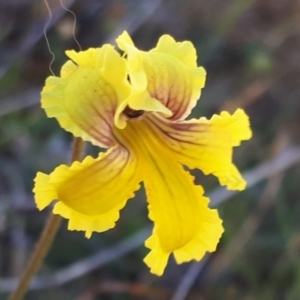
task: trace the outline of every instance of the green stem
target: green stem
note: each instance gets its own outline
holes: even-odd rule
[[[17,287],[10,296],[8,300],[21,300],[28,289],[28,287],[33,277],[39,269],[43,262],[52,244],[60,225],[62,219],[59,215],[55,215],[51,213],[48,219],[44,229],[33,253],[25,271],[22,276]],[[84,142],[79,138],[74,138],[72,153],[71,158],[71,163],[77,160],[81,160],[84,146]]]

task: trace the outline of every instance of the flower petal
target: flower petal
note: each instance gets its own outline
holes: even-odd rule
[[[67,54],[75,63],[68,61],[62,68],[60,77],[51,76],[47,79],[46,84],[42,92],[42,106],[49,117],[55,117],[63,128],[73,134],[102,147],[107,147],[117,144],[111,132],[113,124],[114,114],[119,103],[128,97],[130,92],[130,87],[127,81],[127,75],[126,62],[110,45],[105,45],[101,48],[93,49],[76,53],[75,51],[66,51]]]
[[[164,35],[162,36],[161,36],[157,44],[157,46],[150,52],[155,52],[168,54],[173,56],[175,57],[185,64],[191,67],[197,67],[197,56],[196,51],[192,43],[188,41],[181,42],[177,42],[169,35]]]
[[[238,146],[242,140],[248,140],[251,136],[248,117],[242,109],[238,109],[233,115],[223,111],[220,115],[215,115],[209,120],[202,118],[198,120],[194,120],[178,122],[170,122],[162,118],[154,117],[148,118],[152,122],[153,130],[155,131],[154,135],[162,141],[159,142],[168,146],[171,154],[176,160],[192,169],[197,168],[202,170],[206,174],[212,174],[218,177],[221,185],[225,185],[232,190],[244,190],[246,183],[232,162],[232,150],[234,146]]]
[[[224,230],[222,226],[222,222],[216,210],[209,209],[206,205],[205,201],[201,201],[201,212],[202,222],[198,229],[198,232],[192,240],[180,249],[174,251],[175,260],[179,264],[193,260],[200,261],[207,252],[213,252],[215,251],[219,240]],[[150,269],[151,273],[158,275],[162,275],[167,264],[170,253],[166,252],[160,245],[159,238],[156,227],[154,227],[152,236],[145,242],[146,247],[152,251],[145,257],[144,261]]]
[[[133,197],[134,192],[139,188],[139,184],[141,180],[141,172],[138,160],[134,157],[129,155],[128,151],[120,147],[110,149],[105,153],[101,153],[97,159],[90,157],[85,158],[84,162],[75,162],[69,167],[62,165],[57,168],[49,175],[38,173],[35,179],[35,185],[34,190],[37,207],[41,210],[50,204],[53,200],[58,199],[54,212],[57,213],[70,220],[69,225],[70,229],[87,231],[87,236],[93,231],[101,231],[106,230],[114,226],[115,221],[119,218],[119,210],[123,208],[129,198]]]
[[[210,209],[204,205],[201,209],[202,215],[202,222],[197,235],[186,245],[179,249],[174,252],[175,259],[179,264],[190,261],[192,259],[199,261],[202,259],[206,252],[215,252],[220,238],[224,230],[222,226],[222,221],[219,217],[218,213],[216,209]]]
[[[144,258],[144,261],[149,268],[150,268],[150,272],[156,275],[160,276],[163,274],[167,264],[170,254],[169,252],[164,251],[160,245],[158,236],[155,229],[154,228],[152,236],[145,241],[145,245],[148,249],[152,249],[151,250],[148,255]]]
[[[190,112],[195,105],[200,96],[201,90],[204,86],[206,73],[202,67],[196,68],[196,52],[193,46],[190,42],[176,42],[169,36],[165,35],[159,41],[157,47],[148,52],[138,50],[134,45],[127,32],[125,32],[116,40],[119,47],[128,54],[128,68],[130,79],[132,86],[132,94],[128,101],[130,108],[131,98],[136,99],[136,94],[146,91],[149,95],[149,99],[154,98],[158,100],[174,114],[168,118],[172,120],[180,120],[188,116]]]
[[[53,211],[54,214],[58,214],[65,218],[69,220],[68,225],[68,229],[72,231],[85,231],[85,237],[90,238],[93,232],[103,232],[108,230],[114,227],[116,222],[119,218],[119,212],[117,208],[111,210],[105,213],[98,215],[93,216],[89,215],[82,214],[66,206],[63,202],[59,202],[55,204]]]
[[[204,190],[199,186],[195,186],[192,178],[178,163],[170,161],[169,156],[166,156],[164,152],[160,150],[159,155],[153,157],[152,165],[145,170],[144,177],[144,182],[149,204],[149,217],[154,221],[155,225],[152,237],[146,242],[146,246],[151,249],[150,253],[145,259],[146,264],[151,268],[151,272],[161,275],[165,267],[170,254],[174,253],[179,262],[188,261],[194,259],[200,259],[206,251],[214,251],[223,231],[222,222],[218,216],[217,212],[208,208],[208,199],[202,196]]]

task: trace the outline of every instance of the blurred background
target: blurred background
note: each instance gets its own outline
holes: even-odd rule
[[[236,194],[219,187],[217,180],[211,176],[206,177],[199,171],[193,172],[198,183],[203,185],[214,206],[218,206],[226,230],[216,253],[207,256],[199,263],[184,264],[177,266],[172,258],[163,277],[151,275],[141,259],[148,253],[142,243],[150,233],[151,225],[148,219],[144,190],[140,191],[122,212],[121,218],[114,229],[102,234],[94,234],[90,240],[85,239],[82,232],[67,231],[67,223],[63,222],[52,248],[25,299],[86,300],[150,299],[193,300],[237,299],[256,300],[281,299],[300,300],[300,85],[300,0],[294,0],[171,0],[61,0],[48,0],[52,15],[51,21],[45,2],[38,0],[0,0],[0,299],[4,299],[15,284],[15,278],[22,273],[51,210],[37,211],[32,195],[33,179],[37,171],[50,172],[59,164],[68,162],[72,137],[58,126],[54,119],[47,119],[39,103],[41,90],[45,80],[50,74],[49,65],[52,59],[44,35],[46,29],[51,50],[56,56],[51,68],[57,75],[66,58],[64,51],[68,49],[78,50],[73,33],[74,17],[66,8],[72,10],[76,16],[76,36],[82,48],[96,47],[108,42],[113,43],[115,38],[126,28],[139,48],[147,50],[155,46],[160,35],[168,33],[178,40],[191,40],[197,49],[199,65],[203,65],[208,73],[206,86],[198,105],[193,112],[193,117],[210,116],[223,110],[233,111],[240,106],[250,115],[254,137],[235,150],[234,160],[247,179],[249,188]],[[99,150],[87,144],[87,152],[95,156]]]

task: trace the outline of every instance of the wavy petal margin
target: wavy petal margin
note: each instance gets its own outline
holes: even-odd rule
[[[75,162],[69,167],[62,165],[57,168],[49,175],[38,173],[35,179],[35,185],[34,190],[37,207],[41,210],[48,206],[52,201],[57,199],[58,203],[55,205],[54,212],[69,220],[69,229],[86,231],[88,236],[94,231],[100,232],[108,229],[114,227],[116,221],[119,217],[119,212],[125,205],[128,199],[134,197],[134,191],[139,189],[142,178],[138,160],[134,157],[129,155],[128,151],[120,147],[109,149],[106,153],[101,153],[97,159],[90,157],[85,158],[84,162]]]
[[[48,117],[55,117],[63,128],[68,131],[81,138],[94,144],[105,148],[116,144],[112,131],[114,116],[118,105],[130,95],[130,87],[127,81],[127,74],[126,61],[109,45],[104,45],[103,47],[95,49],[92,48],[83,52],[67,51],[66,53],[73,61],[67,61],[61,71],[61,77],[50,76],[47,80],[42,92],[41,107],[45,110]]]
[[[125,32],[116,39],[118,46],[128,55],[128,70],[132,87],[132,93],[128,100],[129,106],[132,108],[137,109],[136,95],[146,93],[149,97],[143,96],[144,99],[148,98],[150,102],[154,98],[163,104],[172,113],[171,117],[167,111],[162,114],[172,120],[181,120],[188,116],[200,97],[201,91],[205,83],[206,73],[204,69],[196,66],[196,52],[191,42],[176,42],[172,37],[165,35],[161,37],[156,48],[148,52],[141,51],[136,48],[127,32]],[[173,51],[169,52],[170,48]]]
[[[197,168],[203,171],[205,175],[212,174],[218,178],[221,185],[225,185],[232,190],[244,190],[246,183],[232,162],[232,157],[233,147],[240,145],[241,141],[250,139],[252,135],[249,123],[249,118],[242,109],[238,109],[235,113],[231,115],[227,112],[223,112],[219,115],[214,115],[210,120],[203,118],[179,122],[170,122],[156,116],[149,118],[156,137],[161,140],[160,142],[168,147],[174,159],[192,169]]]
[[[217,210],[208,208],[203,200],[201,210],[202,220],[197,233],[191,241],[181,248],[178,249],[173,252],[176,262],[179,264],[193,260],[200,261],[207,252],[212,252],[216,251],[219,240],[224,230],[222,225],[222,221],[219,217]],[[166,268],[169,257],[171,253],[164,250],[161,245],[160,242],[156,227],[153,230],[152,236],[145,241],[145,246],[151,250],[148,255],[143,260],[150,269],[151,273],[161,276]]]
[[[155,48],[150,51],[152,52],[163,53],[169,55],[170,55],[176,58],[186,65],[193,68],[197,67],[197,55],[196,50],[192,43],[190,41],[178,42],[175,41],[174,38],[169,35],[165,35],[161,36]]]
[[[153,164],[146,169],[143,176],[146,191],[149,204],[149,218],[153,221],[155,225],[152,236],[146,242],[146,246],[152,250],[145,259],[145,263],[150,267],[152,273],[159,275],[162,274],[167,263],[169,255],[173,253],[178,263],[194,260],[200,260],[207,251],[211,252],[215,250],[223,231],[222,222],[216,210],[212,210],[208,208],[208,199],[203,196],[203,191],[202,187],[194,185],[193,179],[178,163],[170,161],[169,157],[160,150],[159,157],[153,157]]]

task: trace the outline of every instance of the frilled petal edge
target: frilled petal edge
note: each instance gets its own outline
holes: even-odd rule
[[[131,39],[128,34],[125,32],[117,38],[117,43],[120,48],[128,54],[128,70],[130,79],[132,86],[132,99],[136,98],[136,94],[149,93],[148,99],[155,99],[172,112],[173,115],[165,114],[171,120],[181,120],[188,116],[199,98],[205,83],[206,73],[204,69],[196,66],[196,53],[193,45],[189,42],[175,42],[174,39],[167,35],[163,36],[159,41],[157,47],[147,52],[141,51],[135,47]],[[129,105],[135,101],[128,98]],[[168,52],[171,48],[172,52]]]
[[[193,179],[178,163],[170,161],[164,152],[160,151],[158,156],[153,156],[152,165],[148,163],[143,176],[149,207],[149,217],[155,224],[152,237],[146,242],[146,246],[151,249],[150,253],[145,259],[146,264],[149,266],[152,272],[158,275],[162,274],[168,260],[169,255],[174,253],[176,259],[179,263],[193,259],[200,260],[206,251],[213,252],[216,247],[223,232],[222,222],[216,210],[212,210],[208,208],[208,199],[203,196],[203,188],[194,184]]]
[[[130,93],[130,87],[127,81],[127,71],[126,62],[110,45],[104,45],[103,47],[95,49],[92,48],[81,52],[67,51],[68,56],[72,58],[74,62],[68,60],[62,68],[60,77],[50,76],[47,80],[42,92],[41,107],[45,110],[48,117],[55,117],[64,129],[85,140],[102,147],[107,147],[115,145],[116,143],[112,134],[112,128],[117,107]]]
[[[55,206],[54,213],[59,214],[65,218],[69,219],[69,228],[72,230],[85,230],[88,237],[92,231],[100,232],[112,228],[119,217],[119,212],[125,205],[128,199],[133,197],[134,193],[140,186],[141,177],[142,178],[138,160],[130,155],[124,148],[116,147],[109,150],[105,153],[101,153],[97,159],[88,157],[82,162],[75,162],[69,167],[62,165],[57,168],[49,175],[38,173],[35,179],[35,185],[34,190],[37,207],[41,210],[47,206],[54,200],[58,201]]]
[[[215,252],[221,236],[224,231],[222,224],[222,221],[219,217],[217,210],[208,208],[208,199],[203,196],[200,206],[201,212],[199,216],[201,219],[195,235],[188,243],[172,252],[165,250],[162,246],[157,231],[157,227],[154,227],[152,235],[145,243],[145,246],[151,250],[144,260],[144,261],[150,269],[151,273],[158,275],[162,275],[168,262],[169,257],[173,252],[176,262],[179,264],[193,260],[200,261],[207,252]],[[176,230],[175,225],[173,230]]]
[[[154,52],[163,53],[173,56],[188,66],[193,67],[197,67],[197,55],[196,50],[192,43],[190,41],[176,42],[172,36],[166,34],[161,36],[158,42],[156,47],[150,52]]]
[[[205,118],[195,119],[187,121],[176,122],[172,122],[156,116],[149,118],[149,120],[157,138],[160,139],[160,143],[166,145],[174,159],[192,169],[197,168],[203,171],[205,175],[212,174],[218,178],[221,185],[225,185],[232,190],[244,190],[246,183],[235,166],[232,162],[232,157],[233,147],[240,145],[241,141],[250,139],[252,134],[249,123],[249,118],[242,109],[238,109],[235,113],[231,115],[227,112],[223,112],[219,115],[215,115],[209,120]]]

